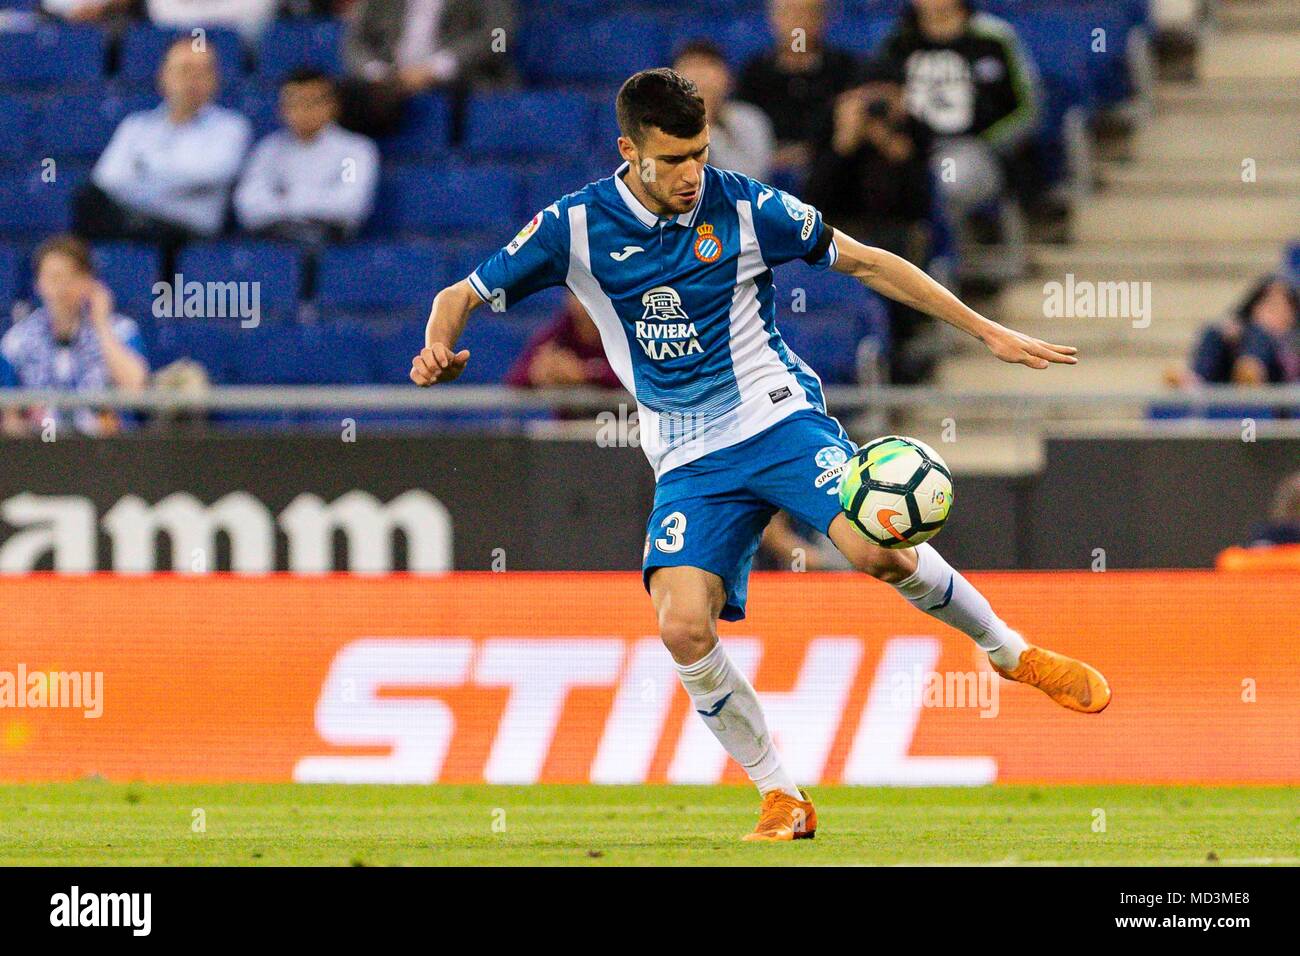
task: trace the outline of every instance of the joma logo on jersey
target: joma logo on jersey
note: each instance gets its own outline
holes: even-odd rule
[[[695,325],[681,307],[681,297],[674,288],[661,286],[652,289],[643,294],[641,301],[645,309],[642,318],[635,323],[635,333],[638,341],[648,357],[653,360],[681,357],[689,354],[702,353],[703,349],[698,340]]]

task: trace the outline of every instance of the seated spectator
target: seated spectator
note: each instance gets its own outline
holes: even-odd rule
[[[1277,489],[1269,520],[1252,529],[1249,543],[1244,547],[1229,547],[1219,554],[1215,564],[1219,570],[1242,571],[1300,571],[1300,471],[1286,478]]]
[[[97,23],[107,25],[124,21],[135,13],[139,0],[41,0],[41,10],[48,16],[74,23]]]
[[[10,328],[0,340],[0,383],[23,388],[92,391],[114,388],[136,391],[143,389],[149,375],[137,326],[133,321],[114,312],[112,292],[95,277],[89,246],[74,236],[56,236],[40,244],[32,260],[41,305]],[[81,409],[72,414],[55,416],[56,430],[68,423],[82,433],[95,435],[115,432],[121,423],[112,413]],[[43,409],[3,410],[3,429],[10,434],[38,433],[46,429],[51,413]]]
[[[216,236],[224,225],[229,194],[249,144],[252,127],[242,115],[212,103],[219,84],[216,57],[210,48],[196,49],[189,39],[180,39],[168,47],[158,78],[163,102],[155,108],[130,114],[122,121],[91,173],[91,181],[76,198],[74,218],[76,232],[90,238],[123,238],[143,241],[160,240],[169,248],[193,236]]]
[[[1251,385],[1295,383],[1300,380],[1300,292],[1283,278],[1270,276],[1260,281],[1237,308],[1226,318],[1205,328],[1194,350],[1189,369],[1172,369],[1165,375],[1167,383],[1176,387],[1193,387],[1200,384],[1228,384]]]
[[[532,337],[522,354],[507,373],[504,384],[521,388],[585,386],[613,389],[622,388],[621,384],[605,356],[598,328],[576,297],[569,293],[562,314]]]
[[[836,99],[832,136],[816,149],[803,198],[823,211],[828,220],[866,243],[891,251],[925,270],[931,258],[933,197],[929,155],[930,135],[926,126],[907,112],[901,85],[875,81],[847,90]],[[889,380],[897,384],[916,384],[930,377],[935,363],[934,348],[918,346],[931,323],[920,312],[890,301],[890,327]]]
[[[813,144],[825,138],[831,121],[829,113],[837,95],[852,84],[859,66],[851,54],[825,45],[826,12],[824,0],[769,0],[768,13],[776,39],[774,49],[745,65],[737,90],[737,98],[759,106],[771,120],[777,142],[773,163],[780,185],[798,189],[810,161]]]
[[[695,40],[685,45],[676,56],[672,67],[695,84],[704,103],[710,132],[709,163],[716,167],[735,171],[762,181],[770,179],[775,141],[771,122],[762,110],[751,104],[732,99],[732,76],[722,51],[709,40]]]
[[[280,0],[144,0],[149,19],[158,26],[184,28],[217,26],[233,28],[250,41],[255,39],[275,16]]]
[[[234,206],[242,229],[276,238],[315,243],[343,238],[358,231],[371,210],[378,178],[379,150],[370,139],[337,126],[338,102],[333,82],[321,72],[303,69],[292,73],[280,87],[280,113],[286,128],[271,133],[255,146],[234,194]]]
[[[988,14],[973,12],[967,0],[913,0],[882,47],[880,71],[905,87],[909,111],[929,127],[936,137],[932,157],[953,221],[961,226],[972,211],[1005,193],[1009,185],[1027,205],[1046,202],[1034,138],[1038,126],[1040,92],[1036,69],[1010,23]]]
[[[343,125],[356,131],[377,136],[394,132],[400,124],[402,107],[407,97],[438,87],[464,87],[485,82],[509,80],[512,76],[512,60],[507,51],[515,41],[516,10],[514,0],[359,0],[351,12],[344,41],[344,60],[350,79],[343,87]],[[496,30],[502,31],[504,46],[493,43]]]

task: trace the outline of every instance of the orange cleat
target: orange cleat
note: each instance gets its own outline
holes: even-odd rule
[[[770,791],[764,796],[758,824],[753,832],[743,837],[744,842],[776,842],[815,838],[817,823],[815,809],[806,792],[800,790],[803,800],[797,800],[780,791]]]
[[[994,664],[993,669],[1006,679],[1035,686],[1061,706],[1074,711],[1087,714],[1100,713],[1109,705],[1112,696],[1108,683],[1101,673],[1089,665],[1061,654],[1031,645],[1022,653],[1017,667],[1011,671],[1006,671]]]

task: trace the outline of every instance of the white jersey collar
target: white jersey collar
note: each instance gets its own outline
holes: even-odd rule
[[[653,228],[661,221],[661,217],[647,209],[633,193],[623,180],[623,176],[631,164],[625,161],[615,172],[614,177],[616,189],[627,207],[640,222],[648,228]],[[702,178],[696,203],[691,210],[672,218],[680,225],[686,227],[692,226],[701,206],[708,178],[706,173]]]

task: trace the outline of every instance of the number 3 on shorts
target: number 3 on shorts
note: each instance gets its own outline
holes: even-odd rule
[[[684,545],[684,538],[687,522],[686,516],[680,512],[673,512],[662,520],[661,525],[665,530],[665,537],[655,539],[654,543],[657,550],[666,553],[675,553],[681,550]]]

